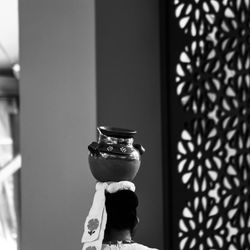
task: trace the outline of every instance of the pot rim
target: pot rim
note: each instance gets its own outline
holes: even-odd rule
[[[104,135],[109,137],[122,138],[126,139],[127,138],[134,138],[134,137],[137,132],[136,130],[127,129],[115,127],[107,126],[99,126],[98,129],[100,133]]]

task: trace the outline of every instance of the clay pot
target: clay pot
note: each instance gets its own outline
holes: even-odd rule
[[[143,147],[139,144],[133,144],[136,131],[134,130],[125,129],[110,127],[102,126],[97,128],[99,133],[98,142],[93,142],[88,146],[89,152],[89,163],[90,169],[92,173],[96,180],[103,182],[114,181],[121,181],[123,180],[132,181],[135,177],[140,167],[141,161],[141,156],[145,151]]]

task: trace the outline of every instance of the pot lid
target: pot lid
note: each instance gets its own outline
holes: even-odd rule
[[[105,136],[120,138],[133,138],[137,132],[136,130],[127,129],[114,127],[104,126],[103,126],[98,127],[98,128],[102,134],[107,135]]]

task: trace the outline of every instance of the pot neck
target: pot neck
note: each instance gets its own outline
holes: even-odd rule
[[[128,146],[132,146],[133,145],[134,139],[132,138],[124,138],[110,137],[105,135],[101,133],[99,133],[98,143],[113,144],[123,144]]]

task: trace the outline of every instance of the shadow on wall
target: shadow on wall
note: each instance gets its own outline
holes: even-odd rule
[[[160,73],[159,36],[159,10],[158,1],[143,0],[135,1],[120,1],[110,0],[106,1],[96,0],[96,7],[97,78],[97,117],[99,125],[104,125],[135,129],[138,131],[135,140],[146,148],[146,152],[142,157],[142,165],[135,180],[140,204],[138,210],[140,221],[136,235],[136,240],[146,245],[163,249],[163,220],[162,181],[161,140]]]

